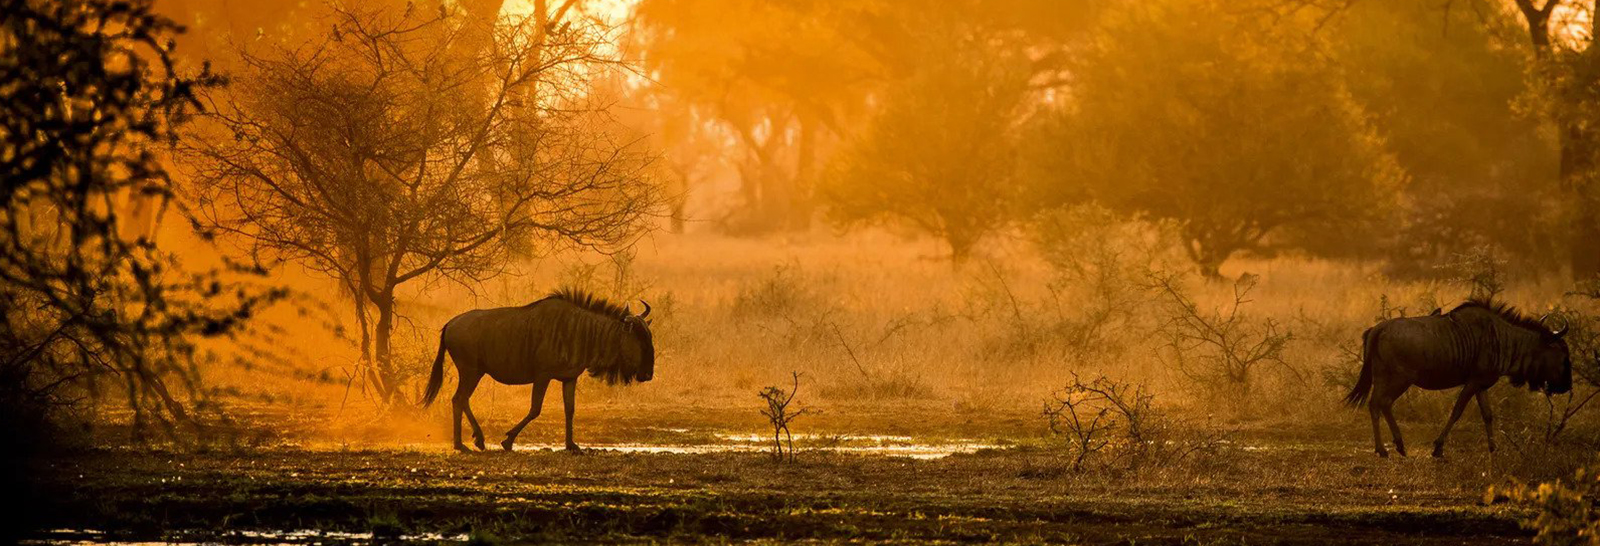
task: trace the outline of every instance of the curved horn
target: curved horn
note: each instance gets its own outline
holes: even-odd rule
[[[640,302],[644,307],[644,311],[637,316],[641,319],[647,318],[651,311],[651,307],[648,303],[641,299]]]
[[[1561,318],[1561,327],[1551,330],[1552,337],[1560,337],[1567,332],[1569,324],[1565,318]],[[1547,319],[1551,316],[1552,313],[1546,313],[1539,318],[1538,323],[1545,324],[1548,329]]]

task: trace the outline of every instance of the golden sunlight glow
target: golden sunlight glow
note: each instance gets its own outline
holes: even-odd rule
[[[20,507],[0,514],[0,543],[377,543],[856,542],[1440,544],[1584,543],[1600,516],[1600,112],[1591,0],[0,0],[0,408],[0,499]]]

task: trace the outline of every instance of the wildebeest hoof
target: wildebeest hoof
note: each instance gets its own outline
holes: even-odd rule
[[[457,451],[465,453],[470,452],[468,447],[461,443],[457,443],[453,445]]]
[[[481,437],[477,437],[479,438],[475,438],[474,443],[477,449],[481,451],[486,451],[485,440]]]
[[[1435,447],[1432,453],[1432,457],[1437,458],[1444,458],[1444,451],[1442,447]]]
[[[584,451],[578,445],[569,443],[564,449],[569,453],[576,454],[580,454]]]
[[[1389,455],[1387,451],[1383,449],[1377,449],[1376,454],[1381,458],[1388,458]]]
[[[500,443],[505,451],[512,451],[514,444],[513,439],[508,438]]]

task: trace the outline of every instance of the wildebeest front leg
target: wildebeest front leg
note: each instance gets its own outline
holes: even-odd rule
[[[1470,384],[1462,387],[1451,413],[1439,436],[1434,442],[1433,457],[1442,457],[1444,453],[1444,445],[1453,426],[1462,414],[1467,403],[1479,391]]]
[[[540,415],[544,398],[549,382],[543,382],[535,382],[532,386],[531,402],[530,409],[526,417],[509,430],[505,439],[501,444],[506,451],[512,451],[515,439],[527,425]]]
[[[1476,396],[1485,429],[1488,451],[1492,453],[1496,451],[1494,439],[1493,418],[1492,410],[1486,395],[1487,389],[1479,391]]]
[[[565,427],[566,449],[574,452],[580,449],[573,439],[573,422],[575,410],[575,395],[577,382],[576,378],[568,380],[563,380],[563,397],[565,416]]]

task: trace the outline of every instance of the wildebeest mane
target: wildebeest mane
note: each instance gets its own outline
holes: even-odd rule
[[[567,286],[556,289],[544,298],[529,304],[530,306],[544,300],[553,298],[564,300],[586,310],[610,316],[619,320],[632,316],[626,307],[576,287]]]
[[[1513,306],[1505,302],[1495,301],[1491,298],[1474,297],[1467,300],[1453,309],[1447,314],[1453,314],[1463,309],[1472,308],[1482,309],[1493,313],[1510,324],[1526,329],[1538,332],[1547,336],[1551,334],[1549,327],[1538,318],[1531,317],[1522,313]]]

